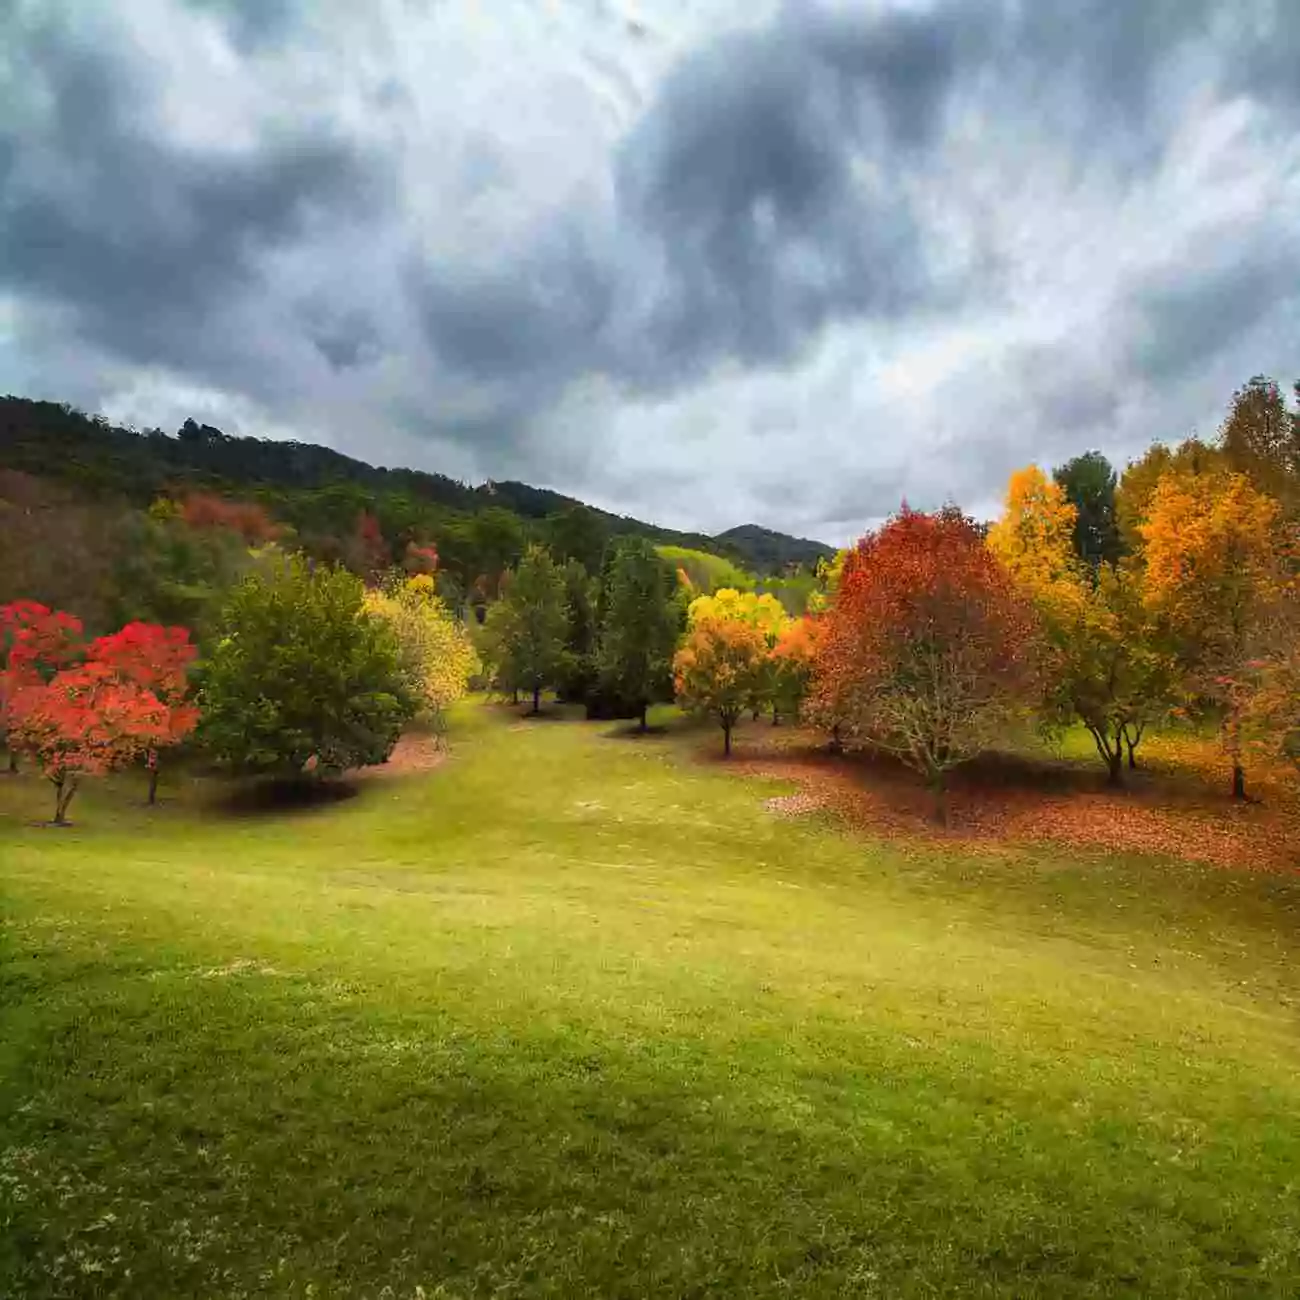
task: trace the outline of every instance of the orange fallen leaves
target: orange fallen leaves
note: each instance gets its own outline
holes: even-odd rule
[[[827,753],[816,733],[790,730],[777,739],[744,732],[733,771],[792,781],[851,826],[873,834],[933,845],[960,843],[967,852],[988,851],[998,845],[1051,844],[1092,851],[1165,855],[1230,869],[1300,871],[1300,806],[1294,782],[1282,768],[1253,774],[1255,789],[1265,795],[1258,803],[1234,804],[1222,794],[1227,760],[1214,740],[1153,738],[1144,768],[1131,774],[1130,787],[1116,791],[1104,785],[1104,774],[1085,764],[991,756],[953,774],[946,827],[933,823],[930,793],[912,774],[888,759],[868,756],[836,757]]]

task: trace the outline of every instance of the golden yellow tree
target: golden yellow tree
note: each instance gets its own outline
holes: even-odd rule
[[[730,756],[733,730],[744,709],[749,706],[761,687],[768,651],[766,640],[757,625],[746,619],[706,616],[695,619],[674,659],[674,682],[677,695],[684,707],[715,717],[724,732],[724,754]]]
[[[1148,723],[1168,709],[1168,665],[1143,598],[1143,575],[1138,568],[1101,562],[1094,572],[1079,559],[1073,540],[1076,512],[1061,487],[1032,466],[1011,476],[1003,515],[990,530],[987,543],[1021,591],[1034,602],[1040,625],[1039,654],[1043,692],[1041,708],[1048,720],[1061,723],[1077,717],[1089,733],[1114,785],[1122,781],[1124,752],[1135,767],[1135,753]]]
[[[1083,593],[1085,576],[1074,547],[1073,537],[1077,513],[1061,486],[1047,477],[1039,467],[1031,465],[1011,474],[1002,515],[989,531],[987,544],[1019,587],[1036,598],[1054,603],[1077,603]]]
[[[770,705],[774,708],[774,720],[779,706],[777,699],[780,683],[780,665],[771,655],[785,629],[792,620],[777,597],[769,593],[742,592],[732,588],[722,588],[713,594],[698,597],[688,606],[687,627],[688,635],[698,627],[712,623],[735,623],[756,630],[765,648],[765,656],[759,671],[753,677],[748,705],[756,721],[765,705]]]
[[[1245,797],[1242,726],[1265,661],[1278,648],[1270,643],[1279,625],[1278,610],[1291,593],[1291,541],[1282,523],[1280,503],[1256,489],[1244,475],[1218,472],[1202,474],[1170,473],[1159,480],[1144,523],[1140,525],[1146,568],[1146,597],[1149,607],[1167,623],[1187,676],[1189,696],[1212,705],[1221,718],[1225,748],[1232,764],[1232,794],[1237,800]]]
[[[465,694],[470,676],[477,670],[477,656],[466,631],[452,616],[435,593],[434,582],[428,574],[420,574],[365,594],[365,609],[388,624],[398,641],[402,670],[426,720],[440,733],[445,729],[445,714],[450,705]]]

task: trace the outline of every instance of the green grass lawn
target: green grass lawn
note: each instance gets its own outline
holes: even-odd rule
[[[0,1296],[865,1296],[1300,1295],[1300,1052],[1296,1014],[1300,887],[1289,878],[1227,874],[1171,862],[1010,848],[1000,855],[863,839],[818,819],[778,820],[761,803],[783,788],[692,759],[716,732],[624,738],[608,724],[518,720],[507,711],[468,704],[457,718],[454,758],[435,772],[362,782],[357,797],[306,811],[232,814],[195,785],[146,810],[138,777],[79,794],[71,831],[32,826],[50,800],[35,779],[1,779]]]

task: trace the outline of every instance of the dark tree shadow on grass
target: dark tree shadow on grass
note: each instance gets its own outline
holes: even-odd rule
[[[321,779],[266,778],[241,781],[210,799],[207,806],[210,811],[219,815],[248,818],[271,817],[297,813],[307,813],[351,800],[361,793],[359,783],[349,779]]]

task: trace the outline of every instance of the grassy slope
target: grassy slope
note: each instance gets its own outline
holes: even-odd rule
[[[453,762],[433,774],[367,783],[358,799],[308,812],[236,819],[188,801],[147,813],[124,787],[86,796],[71,832],[27,826],[47,801],[34,782],[0,782],[0,878],[5,916],[0,1048],[0,1294],[485,1296],[924,1295],[1295,1295],[1300,1289],[1300,1092],[1291,955],[1300,890],[1289,883],[1116,858],[1062,860],[1045,851],[970,858],[848,838],[827,825],[772,819],[760,804],[777,787],[685,761],[692,738],[614,739],[607,726],[514,720],[468,708]]]

